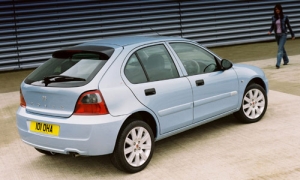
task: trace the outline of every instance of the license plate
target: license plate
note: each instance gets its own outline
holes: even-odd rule
[[[50,124],[38,122],[31,121],[30,126],[30,131],[46,134],[51,135],[57,136],[59,135],[60,127],[60,126],[54,124]]]

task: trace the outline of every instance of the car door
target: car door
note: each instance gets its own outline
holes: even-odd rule
[[[170,45],[175,52],[182,63],[187,74],[187,78],[188,78],[191,84],[193,92],[194,113],[194,123],[208,119],[213,117],[230,111],[238,107],[238,81],[237,76],[233,68],[226,70],[222,70],[219,64],[218,59],[205,49],[201,47],[194,44],[179,42],[170,43]]]
[[[132,53],[130,55],[124,68],[125,83],[131,90],[139,101],[151,110],[156,116],[159,121],[161,134],[169,132],[180,128],[192,124],[193,120],[193,99],[191,86],[189,80],[184,77],[180,77],[175,64],[164,44],[160,44],[150,45],[136,50]]]

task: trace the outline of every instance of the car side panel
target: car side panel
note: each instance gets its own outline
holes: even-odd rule
[[[236,74],[233,68],[225,71],[220,71],[197,75],[188,77],[191,83],[193,91],[194,111],[194,123],[200,121],[204,120],[237,108],[238,106],[238,93],[239,95],[238,86],[238,82]],[[203,85],[197,86],[196,81],[201,80],[203,81]]]
[[[235,72],[232,68],[228,70],[221,70],[213,72],[201,74],[193,75],[189,76],[185,68],[182,64],[182,62],[173,49],[171,45],[168,45],[171,51],[180,65],[180,67],[186,76],[189,80],[192,87],[193,93],[194,119],[193,124],[216,116],[237,109],[238,105],[238,100],[239,88],[237,76]],[[219,57],[217,56],[207,49],[197,44],[189,42],[184,42],[187,44],[192,44],[197,46],[201,49],[205,50],[219,61]],[[179,41],[172,41],[175,42],[181,42]]]
[[[121,75],[125,83],[132,92],[138,101],[154,113],[160,127],[160,132],[161,134],[178,129],[191,124],[193,120],[193,113],[192,94],[191,85],[186,77],[182,77],[165,80],[136,84],[133,84],[128,81],[123,71]],[[126,61],[138,48],[149,46],[148,45],[144,45],[140,47],[125,47],[132,52],[128,54]],[[155,89],[155,94],[149,96],[144,93],[149,89]],[[125,66],[126,62],[125,60],[123,66]],[[124,67],[120,68],[123,70]],[[177,62],[174,63],[177,65]],[[178,73],[181,74],[181,72]]]
[[[179,78],[168,80],[159,81],[140,84],[128,84],[129,87],[135,95],[138,100],[143,104],[153,111],[158,119],[160,124],[161,134],[174,130],[178,129],[191,124],[193,120],[193,112],[192,93],[188,79],[184,78]],[[148,96],[144,92],[148,89],[155,89],[156,94]]]

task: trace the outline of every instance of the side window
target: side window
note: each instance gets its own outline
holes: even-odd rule
[[[172,59],[164,45],[154,45],[156,46],[152,46],[145,48],[141,49],[137,51],[138,57],[141,57],[141,62],[142,62],[149,79],[147,80],[152,81],[165,80],[167,79],[178,78],[179,76],[178,72]]]
[[[145,74],[140,63],[137,58],[135,54],[133,54],[129,59],[125,67],[124,73],[127,78],[130,82],[134,84],[147,82],[147,79]]]
[[[148,47],[144,48],[137,51],[130,57],[125,67],[124,73],[127,78],[130,82],[134,84],[147,82],[163,80],[175,78],[178,78],[179,76],[178,72],[172,59],[164,45],[155,45]]]
[[[214,56],[209,53],[205,50],[197,46],[192,44],[182,43],[170,43],[171,46],[174,50],[180,59],[184,66],[189,76],[190,75],[195,75],[199,74],[212,72],[217,70],[217,64]]]

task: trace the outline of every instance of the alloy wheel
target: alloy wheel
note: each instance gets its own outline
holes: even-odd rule
[[[243,106],[242,106],[244,114],[250,119],[254,119],[258,117],[263,113],[265,106],[266,103],[265,100],[263,93],[258,89],[250,89],[245,95],[243,101]]]
[[[152,141],[149,133],[145,128],[141,127],[134,127],[127,135],[124,144],[124,153],[126,160],[131,166],[136,167],[143,165],[147,160],[151,152]]]

